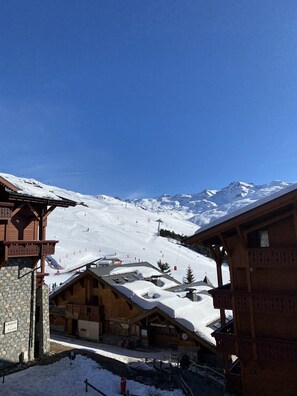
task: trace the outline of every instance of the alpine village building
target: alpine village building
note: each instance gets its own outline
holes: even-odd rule
[[[48,215],[58,206],[66,207],[76,205],[71,201],[57,196],[44,185],[33,180],[20,178],[10,175],[0,174],[0,325],[1,329],[0,336],[0,368],[4,368],[9,365],[32,360],[37,357],[48,352],[50,347],[49,336],[49,310],[48,287],[44,284],[45,268],[45,256],[53,254],[55,250],[56,240],[46,240],[46,229]]]
[[[224,356],[226,387],[230,392],[247,396],[292,396],[297,394],[297,185],[295,184],[257,202],[203,227],[186,241],[188,245],[203,244],[211,249],[217,268],[218,288],[211,290],[214,307],[220,310],[221,327],[212,334],[216,340],[217,350]],[[223,284],[222,273],[222,265],[226,265],[228,260],[230,275],[230,284]],[[233,321],[226,321],[225,310],[233,310]]]
[[[186,353],[192,360],[203,359],[217,361],[216,349],[211,334],[215,327],[208,327],[207,324],[216,324],[219,320],[219,316],[212,306],[212,299],[208,292],[212,287],[208,282],[207,278],[202,281],[189,284],[181,284],[172,277],[161,272],[147,262],[130,264],[106,266],[89,266],[85,271],[75,274],[50,294],[50,321],[51,331],[58,332],[104,343],[128,346],[132,348],[147,347],[172,348],[180,354]],[[195,324],[193,314],[201,306],[201,314],[197,321],[202,323]]]

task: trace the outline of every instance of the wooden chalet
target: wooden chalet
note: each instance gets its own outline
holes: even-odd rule
[[[218,288],[212,290],[214,307],[220,310],[221,328],[214,332],[218,351],[225,357],[226,375],[226,385],[229,390],[245,396],[292,396],[297,394],[297,229],[297,184],[279,192],[201,228],[196,234],[186,240],[189,245],[203,244],[211,249],[217,266]],[[222,275],[222,265],[227,259],[230,271],[230,284],[223,284]],[[233,310],[233,320],[227,323],[225,310]]]
[[[145,290],[163,283],[165,278],[170,283],[172,295],[174,288],[186,289],[188,285],[182,285],[171,277],[162,273],[148,263],[138,263],[111,267],[89,268],[85,271],[72,277],[50,295],[50,322],[51,330],[73,335],[100,342],[120,345],[121,341],[128,342],[131,347],[141,346],[146,347],[175,348],[182,352],[186,351],[192,358],[197,359],[197,351],[200,351],[200,355],[209,353],[213,355],[215,351],[214,345],[206,341],[167,313],[166,310],[156,306],[152,308],[145,296],[141,297],[131,291],[136,283],[141,280]],[[154,276],[143,278],[141,272],[143,268],[154,272]],[[200,282],[199,286],[209,287],[206,283]]]
[[[45,271],[45,256],[53,254],[57,241],[46,239],[47,216],[58,206],[66,207],[76,205],[72,201],[59,197],[49,190],[47,186],[32,180],[20,178],[10,175],[0,174],[0,324],[1,328],[0,337],[0,367],[21,361],[32,360],[34,357],[49,351],[48,287],[43,282]]]

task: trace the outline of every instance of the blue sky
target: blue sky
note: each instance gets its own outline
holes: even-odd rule
[[[2,139],[0,147],[0,171],[38,179],[44,182],[84,193],[113,195],[123,197],[156,196],[163,193],[197,192],[205,188],[220,188],[235,180],[264,183],[274,180],[296,181],[297,155],[297,1],[222,0],[65,0],[37,1],[0,0],[0,128]]]

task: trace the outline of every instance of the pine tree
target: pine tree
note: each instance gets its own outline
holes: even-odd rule
[[[185,283],[191,283],[195,282],[195,278],[191,267],[190,264],[187,269],[186,277],[184,279]]]
[[[171,272],[169,264],[165,262],[166,263],[162,263],[161,260],[158,260],[157,265],[158,263],[158,266],[162,272],[167,274],[170,275],[171,275]]]

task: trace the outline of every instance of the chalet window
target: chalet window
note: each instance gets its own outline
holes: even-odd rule
[[[268,231],[266,230],[262,231],[259,231],[260,247],[269,247],[269,238]]]

